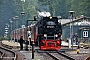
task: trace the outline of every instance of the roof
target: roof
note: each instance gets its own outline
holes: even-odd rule
[[[70,19],[61,19],[61,24],[63,25],[70,24],[70,21]],[[71,21],[72,22],[74,22],[81,21],[81,20],[86,18],[87,19],[89,18],[87,17],[80,17],[82,18],[73,19],[73,21]]]
[[[61,22],[61,24],[65,24],[71,21],[69,20],[71,19],[62,19]]]

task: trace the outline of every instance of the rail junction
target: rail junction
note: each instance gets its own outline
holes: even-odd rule
[[[57,51],[40,51],[40,49],[38,53],[37,51],[38,47],[35,47],[34,50],[35,50],[34,53],[34,60],[61,60],[59,59],[66,60],[64,59],[69,60],[89,60],[90,58],[90,48],[86,49],[84,48],[86,47],[78,49],[80,50],[79,54],[77,54],[76,50],[77,50],[75,46],[73,50],[69,48],[65,45],[63,45],[61,49],[60,50],[60,51],[55,52]],[[20,47],[16,47],[17,44],[18,44],[18,46],[20,46],[19,45],[20,44],[12,42],[8,41],[10,44],[9,46],[9,44],[4,42],[4,43],[2,41],[2,44],[0,44],[2,47],[4,44],[4,49],[5,48],[9,50],[13,51],[13,53],[10,52],[10,55],[11,57],[4,56],[4,54],[7,52],[3,53],[2,52],[1,48],[0,50],[1,50],[0,54],[1,56],[1,60],[3,56],[3,59],[6,59],[11,60],[9,59],[14,60],[12,59],[21,60],[19,59],[26,60],[33,60],[32,57],[32,48],[30,45],[29,50],[30,51],[26,51],[24,50],[20,51],[20,49],[18,48]],[[7,48],[11,46],[12,43],[12,48]],[[66,43],[64,42],[63,42],[64,44]]]

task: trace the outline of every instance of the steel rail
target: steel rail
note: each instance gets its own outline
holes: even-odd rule
[[[17,56],[16,58],[16,53],[14,51],[7,49],[6,49],[2,47],[0,47],[0,49],[2,49],[10,52],[14,54],[14,57],[6,57],[2,56],[2,58],[14,58],[12,59],[16,60]],[[4,54],[5,54],[5,53],[4,52]]]
[[[57,51],[57,53],[67,58],[67,59],[74,60],[76,60],[74,58],[64,53],[60,52]]]
[[[59,59],[48,52],[45,52],[54,59],[56,60],[60,60]]]

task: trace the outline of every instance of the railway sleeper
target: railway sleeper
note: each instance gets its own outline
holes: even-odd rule
[[[17,46],[11,46],[4,44],[1,45],[3,46],[10,49],[17,49],[21,47]]]
[[[84,60],[90,60],[90,56],[89,56]]]
[[[12,49],[14,47],[4,44],[1,45],[7,48]]]
[[[0,57],[1,60],[4,59],[16,59],[16,57]]]
[[[76,60],[74,58],[64,53],[58,52],[61,56],[62,55],[67,58],[71,60]]]
[[[21,47],[18,46],[12,46],[12,49],[17,49]]]
[[[46,52],[46,53],[56,60],[60,60],[59,59],[48,52]]]
[[[5,55],[2,51],[2,53],[0,59],[1,60],[2,60]]]
[[[16,60],[17,57],[15,52],[11,51],[11,50],[0,47],[2,49],[10,52],[14,54],[14,57],[5,57],[5,54],[7,53],[0,52],[2,53],[2,57],[1,55],[0,60],[5,59],[6,60],[6,58],[9,59],[13,58],[11,59]]]

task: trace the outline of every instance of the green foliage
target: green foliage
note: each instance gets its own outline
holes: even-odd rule
[[[10,40],[10,37],[6,37],[0,36],[0,41],[5,40]]]
[[[3,36],[0,36],[0,41],[4,40],[3,39]]]
[[[10,23],[9,20],[9,19],[13,19],[11,18],[17,15],[18,17],[19,15],[18,24],[19,24],[18,27],[21,27],[21,24],[25,24],[24,25],[26,24],[26,20],[29,19],[31,19],[32,20],[34,15],[37,15],[37,11],[49,11],[50,12],[52,16],[61,16],[63,18],[68,18],[69,14],[68,13],[69,10],[74,10],[76,12],[75,15],[76,16],[80,15],[84,15],[90,17],[89,13],[90,15],[90,0],[25,0],[25,2],[24,2],[20,0],[0,0],[0,25],[2,25],[0,29],[0,35],[3,35],[5,30],[4,31],[5,25],[6,23]],[[22,10],[23,12],[24,10],[25,14],[23,17],[23,20],[21,14]],[[13,22],[13,26],[14,28],[14,24]]]
[[[70,9],[75,11],[76,13],[75,12],[76,16],[80,15],[84,15],[90,17],[89,13],[90,15],[90,0],[71,0],[71,8]]]

